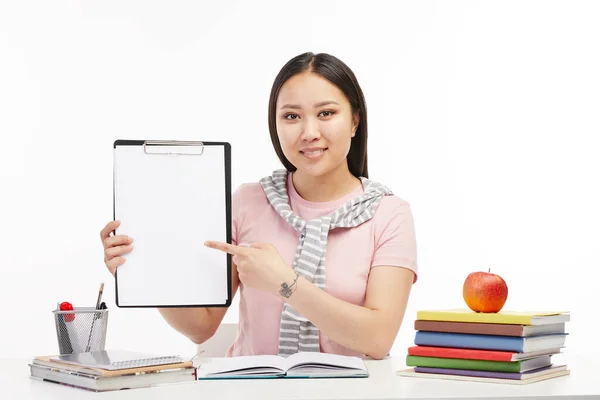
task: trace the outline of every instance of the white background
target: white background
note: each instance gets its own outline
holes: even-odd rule
[[[414,1],[410,2],[154,1],[1,1],[0,5],[0,302],[2,309],[0,352],[1,357],[29,357],[58,351],[52,312],[60,300],[80,306],[94,305],[100,281],[106,283],[104,298],[111,309],[107,347],[194,355],[195,346],[171,328],[156,311],[114,308],[114,283],[104,266],[99,231],[112,217],[112,144],[115,139],[219,140],[232,142],[234,187],[258,180],[280,166],[270,143],[267,125],[267,102],[272,81],[286,60],[304,51],[329,52],[344,60],[356,73],[369,103],[369,174],[411,203],[416,223],[420,274],[392,354],[403,355],[414,339],[413,322],[417,308],[463,307],[462,283],[469,272],[490,269],[504,277],[510,288],[505,310],[559,309],[572,311],[567,351],[580,352],[593,345],[597,307],[600,225],[598,182],[598,147],[600,96],[600,3],[591,1]],[[224,320],[237,321],[237,298]]]

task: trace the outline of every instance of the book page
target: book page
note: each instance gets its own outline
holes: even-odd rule
[[[258,355],[256,356],[245,356],[231,357],[215,358],[204,364],[202,366],[203,371],[207,374],[217,374],[231,372],[240,372],[241,374],[252,369],[263,368],[267,367],[276,369],[282,372],[284,371],[286,360],[280,356],[270,355]]]
[[[366,368],[362,359],[358,357],[352,357],[326,353],[308,352],[300,352],[289,356],[286,360],[286,370],[305,366],[326,368],[347,369],[352,369],[365,370]]]

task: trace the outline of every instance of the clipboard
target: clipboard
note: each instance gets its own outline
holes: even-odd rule
[[[114,145],[113,184],[113,219],[122,221],[115,234],[124,234],[133,238],[133,250],[123,256],[126,262],[120,266],[115,274],[116,305],[123,308],[160,307],[227,307],[231,305],[231,255],[203,246],[206,239],[231,243],[231,145],[226,142],[155,141],[145,140],[115,140]]]

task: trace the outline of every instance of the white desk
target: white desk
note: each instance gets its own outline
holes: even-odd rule
[[[575,356],[567,353],[561,356],[571,371],[571,375],[521,386],[500,384],[467,382],[401,377],[395,375],[396,369],[405,368],[404,357],[394,357],[379,361],[366,361],[371,376],[367,378],[316,379],[310,380],[294,379],[237,380],[200,381],[168,386],[101,393],[96,393],[36,380],[29,377],[28,360],[0,360],[0,398],[77,400],[94,398],[147,400],[156,399],[183,400],[215,399],[222,400],[236,399],[245,400],[292,399],[474,399],[500,399],[523,400],[546,399],[552,400],[581,399],[600,399],[600,359],[591,355]]]

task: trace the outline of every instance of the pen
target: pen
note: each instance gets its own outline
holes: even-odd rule
[[[99,290],[96,306],[97,311],[99,308],[100,310],[101,300],[103,292],[104,283],[101,283]]]
[[[90,347],[92,335],[93,334],[95,321],[100,318],[100,313],[94,313],[94,318],[93,316],[90,332],[88,337],[88,341],[85,349],[85,353],[90,351]],[[101,283],[100,286],[96,305],[95,309],[100,311],[101,307],[101,300],[103,292],[104,284],[105,283]]]

